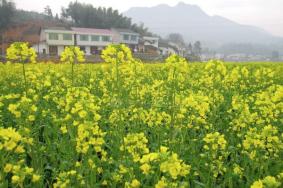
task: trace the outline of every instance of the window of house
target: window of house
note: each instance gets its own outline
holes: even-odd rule
[[[56,33],[49,33],[49,40],[59,40],[59,35]]]
[[[107,42],[109,42],[110,41],[110,37],[108,36],[102,36],[102,41]]]
[[[63,40],[72,40],[72,34],[63,34]]]
[[[131,41],[137,41],[137,36],[135,35],[131,35]]]
[[[92,35],[91,38],[92,41],[100,41],[100,36],[96,35]]]
[[[123,34],[123,40],[127,41],[128,39],[129,41],[129,35],[125,34],[124,36]]]
[[[88,41],[89,39],[88,35],[80,35],[80,41]]]

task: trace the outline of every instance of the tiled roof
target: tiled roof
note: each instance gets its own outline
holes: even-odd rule
[[[175,49],[173,50],[178,51],[178,48],[166,42],[159,42],[159,46],[158,44],[159,47],[170,48]]]
[[[71,31],[71,29],[70,28],[62,27],[47,27],[43,29],[50,30],[54,30],[67,31]]]
[[[71,29],[76,32],[86,33],[90,33],[103,34],[109,34],[109,35],[113,34],[111,30],[106,29],[102,29],[86,28],[82,28],[72,27]]]
[[[139,35],[139,34],[129,29],[119,28],[113,28],[111,29],[121,33],[127,33]]]

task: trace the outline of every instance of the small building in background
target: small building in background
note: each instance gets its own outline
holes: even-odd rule
[[[171,45],[167,42],[159,42],[159,50],[161,55],[164,56],[168,56],[174,54],[179,54],[178,48],[172,45]]]
[[[159,39],[158,37],[154,37],[144,36],[139,39],[138,52],[143,53],[154,55],[159,55],[160,53],[158,46],[159,46]]]
[[[129,29],[113,28],[110,30],[112,31],[114,36],[113,37],[113,42],[117,44],[126,44],[133,52],[137,52],[138,51],[139,37],[139,33],[137,33]]]

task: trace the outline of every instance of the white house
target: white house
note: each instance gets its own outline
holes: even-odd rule
[[[107,46],[113,43],[113,37],[114,33],[110,30],[104,29],[81,28],[79,28],[73,27],[72,30],[76,35],[76,45],[81,47],[80,48],[88,55],[97,54]]]
[[[152,46],[158,48],[159,46],[159,38],[157,37],[153,37],[145,36],[143,37],[144,45],[145,46]]]
[[[138,51],[142,53],[153,54],[159,55],[157,54],[161,53],[159,51],[159,38],[157,37],[144,36],[139,39]]]
[[[40,34],[40,42],[32,47],[40,54],[56,55],[60,55],[66,46],[79,46],[85,53],[87,55],[99,54],[101,50],[102,50],[108,45],[113,43],[118,44],[125,44],[129,46],[133,51],[137,50],[139,39],[139,34],[132,31],[128,29],[104,29],[82,28],[74,27],[70,28],[56,27],[51,28],[41,29]]]
[[[75,34],[72,30],[61,27],[52,27],[54,28],[41,29],[40,34],[40,42],[32,47],[40,54],[59,55],[63,51],[65,46],[75,45],[74,44],[74,34]]]
[[[178,48],[174,46],[169,44],[170,43],[164,42],[159,42],[159,46],[160,54],[164,56],[168,56],[174,54],[179,54]]]
[[[114,34],[113,38],[113,42],[118,44],[120,43],[128,45],[133,51],[137,51],[139,42],[139,34],[129,29],[112,28],[111,30]]]
[[[32,47],[40,54],[60,55],[66,46],[71,46],[75,45],[80,47],[87,55],[97,54],[101,50],[113,42],[113,33],[111,30],[103,29],[79,28],[74,27],[69,29],[60,27],[56,27],[52,28],[42,29],[40,33],[40,42]]]

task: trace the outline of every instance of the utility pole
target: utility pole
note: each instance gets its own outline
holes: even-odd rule
[[[77,34],[74,34],[74,46],[77,46]]]

